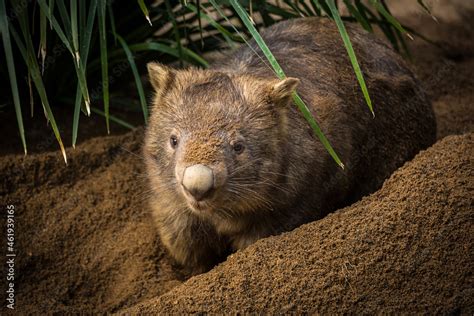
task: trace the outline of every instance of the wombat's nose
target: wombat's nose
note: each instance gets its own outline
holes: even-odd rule
[[[190,166],[185,169],[183,177],[182,184],[186,191],[188,191],[195,199],[199,201],[206,197],[213,187],[214,183],[214,177],[212,169],[204,165],[200,164],[195,164],[197,165]]]

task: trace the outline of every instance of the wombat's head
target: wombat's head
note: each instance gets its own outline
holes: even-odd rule
[[[231,75],[209,70],[175,70],[152,62],[148,67],[150,79],[155,92],[152,113],[146,137],[145,153],[150,181],[158,199],[168,197],[169,203],[205,216],[233,217],[243,213],[272,208],[269,197],[277,191],[278,178],[284,176],[287,127],[287,112],[293,91],[299,81],[293,78],[271,80],[241,75]]]

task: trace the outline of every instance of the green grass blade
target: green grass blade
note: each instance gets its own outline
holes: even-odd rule
[[[228,19],[233,17],[228,17],[227,14],[222,11],[219,4],[217,4],[215,0],[209,0],[209,1],[215,9],[221,16],[232,28],[237,35],[241,38],[242,42],[243,42],[248,45],[248,46],[267,67],[274,71],[273,69],[262,56],[255,51],[252,46],[247,40],[245,35],[240,32],[238,28]],[[296,17],[298,16],[293,16]]]
[[[269,26],[275,23],[277,21],[271,15],[269,9],[270,4],[266,2],[268,1],[262,0],[256,0],[258,1],[254,1],[256,8],[258,12],[262,18],[263,23],[265,26]]]
[[[398,41],[395,33],[393,28],[386,24],[382,23],[380,23],[379,26],[382,31],[386,37],[391,43],[394,49],[398,52],[400,52],[400,49]]]
[[[131,45],[129,47],[132,52],[149,51],[156,51],[160,52],[179,58],[180,56],[178,49],[174,48],[162,43],[152,42],[148,42],[144,43],[140,43]],[[182,47],[182,53],[198,63],[204,67],[208,68],[208,62],[200,56],[192,51],[186,48]]]
[[[313,9],[317,16],[321,16],[321,7],[319,3],[319,1],[310,1],[310,3]]]
[[[359,0],[355,0],[355,4],[358,10],[362,16],[373,24],[377,24],[380,28],[386,37],[391,43],[394,49],[398,52],[400,51],[399,44],[393,28],[391,26],[389,22],[385,23],[386,19],[382,16],[380,18],[367,7]]]
[[[250,20],[247,13],[246,13],[237,0],[230,0],[230,3],[237,13],[267,58],[270,62],[279,78],[282,79],[286,77],[282,69],[266,44]],[[344,165],[321,130],[319,126],[306,105],[295,91],[293,98],[295,103],[305,118],[309,123],[317,137],[319,138],[323,145],[331,156],[340,167],[344,169]]]
[[[111,1],[107,1],[107,10],[109,18],[111,30],[113,35],[117,34],[116,29],[116,27],[115,18]],[[117,45],[117,40],[114,35],[114,44]]]
[[[322,12],[324,12],[327,16],[331,16],[331,11],[326,2],[326,0],[312,0],[316,6],[317,5],[320,8]]]
[[[325,136],[323,132],[314,118],[307,106],[298,94],[295,91],[293,94],[293,99],[295,103],[299,109],[302,113],[304,117],[308,122],[315,133],[323,145],[334,160],[343,170],[345,167],[335,151],[329,141]]]
[[[298,2],[299,1],[295,2],[300,5],[304,8],[305,11],[307,16],[315,16],[316,12],[313,12],[309,6],[307,5],[306,1],[302,1]]]
[[[26,45],[25,47],[17,33],[12,28],[11,31],[12,35],[24,59],[31,74],[31,76],[41,100],[43,107],[43,109],[50,123],[61,150],[65,162],[67,165],[67,158],[65,149],[61,138],[60,133],[50,106],[39,68],[34,51],[32,39],[28,27],[28,19],[25,11],[19,18],[20,25]]]
[[[38,0],[41,10],[46,14],[58,36],[71,54],[76,72],[77,77],[81,87],[81,91],[83,95],[86,105],[87,113],[90,114],[90,100],[85,73],[85,68],[81,67],[81,63],[78,60],[70,41],[66,35],[63,31],[61,27],[47,5],[45,0]],[[67,22],[69,18],[66,10],[65,9],[64,4],[60,5],[58,3],[58,7],[63,20]],[[69,22],[69,29],[71,27]]]
[[[179,55],[176,49],[171,47],[165,44],[154,42],[147,42],[145,43],[141,43],[130,45],[129,47],[133,52],[146,51],[150,50],[151,51],[156,51],[167,54],[176,57],[180,56]]]
[[[133,130],[136,127],[131,124],[125,121],[114,116],[109,114],[108,116],[109,116],[110,121],[117,123],[117,124],[129,129]],[[99,109],[95,108],[96,107],[91,107],[92,112],[93,112],[100,115],[104,117],[106,116],[106,113],[105,113]]]
[[[180,63],[182,66],[183,55],[183,51],[181,41],[181,36],[179,31],[178,24],[176,20],[169,0],[164,0],[169,19],[172,22],[174,35],[177,46],[179,57]]]
[[[396,36],[401,45],[401,46],[403,49],[403,53],[406,58],[410,60],[412,57],[405,39],[402,33],[396,29],[395,30]]]
[[[82,103],[82,96],[79,84],[77,84],[76,93],[75,103],[73,116],[72,137],[72,145],[74,149],[77,141],[79,122],[81,105]]]
[[[34,116],[34,101],[32,85],[31,80],[31,76],[29,72],[28,73],[28,78],[27,83],[28,81],[28,86],[30,102],[30,114],[33,119]]]
[[[424,0],[417,0],[418,4],[423,8],[426,13],[430,15],[433,20],[438,23],[438,19],[432,14],[430,9],[424,2]]]
[[[200,0],[196,0],[197,9],[198,21],[198,25],[200,37],[201,43],[201,47],[204,47],[203,31],[201,13],[201,7]],[[185,1],[184,6],[188,5],[187,4]],[[183,14],[183,21],[184,19],[184,12]]]
[[[163,53],[178,58],[179,56],[177,49],[170,46],[166,44],[155,42],[147,42],[143,43],[139,43],[128,46],[132,52],[136,52],[155,51]],[[117,49],[112,51],[108,52],[108,56],[109,60],[123,55],[123,49]],[[89,63],[88,68],[93,70],[97,69],[100,65],[100,58],[94,60]]]
[[[289,19],[298,17],[298,15],[291,12],[287,10],[285,10],[277,6],[266,3],[266,9],[270,15],[271,14],[272,14],[280,17],[284,19]]]
[[[144,117],[145,124],[147,124],[148,116],[148,110],[144,92],[140,76],[137,69],[132,52],[130,50],[127,44],[122,37],[117,34],[115,34],[116,37],[122,46],[123,49],[126,55],[135,79],[136,86],[138,91],[141,105]]]
[[[421,39],[427,43],[436,47],[442,50],[446,48],[441,44],[432,40],[429,38],[411,28],[405,25],[404,24],[404,28],[412,34]]]
[[[284,0],[284,3],[288,5],[298,16],[303,17],[306,15],[298,8],[298,6],[291,1],[289,0]]]
[[[73,51],[69,41],[66,35],[63,31],[55,17],[50,10],[49,6],[46,4],[45,0],[38,0],[38,3],[40,7],[43,12],[48,18],[53,28],[56,32],[58,36],[69,51],[73,54]]]
[[[403,52],[405,56],[409,59],[411,59],[411,55],[403,35],[404,33],[397,28],[395,26],[394,29],[395,36],[400,43],[401,46],[404,52]],[[401,29],[405,30],[405,34],[407,34],[409,38],[413,40],[413,37],[407,32],[405,28],[398,23],[398,21],[394,18],[393,17],[385,1],[386,0],[381,0],[382,7],[384,8],[386,12],[393,20],[399,24]],[[389,22],[388,26],[391,28],[392,25],[393,27],[393,22],[389,21],[388,22]],[[383,16],[385,20],[387,20],[387,16]]]
[[[327,0],[327,3],[330,9],[335,22],[339,30],[353,67],[358,81],[362,91],[367,104],[373,116],[375,116],[372,104],[365,81],[354,51],[348,34],[346,30],[342,20],[336,7],[334,0]]]
[[[409,38],[413,40],[413,38],[402,26],[386,9],[378,0],[370,0],[370,2],[385,18],[388,22],[394,26],[397,30],[403,34],[406,34]]]
[[[80,62],[79,47],[78,23],[77,0],[71,0],[70,2],[71,22],[71,29],[73,46],[76,59],[78,63]]]
[[[274,56],[266,44],[263,40],[253,24],[248,16],[247,12],[245,11],[237,1],[231,0],[230,3],[236,11],[239,16],[264,54],[270,63],[278,78],[282,79],[286,77],[282,69],[279,65]]]
[[[110,120],[109,111],[109,88],[108,67],[107,50],[106,21],[105,23],[106,15],[106,0],[99,0],[98,14],[100,43],[101,66],[102,72],[102,83],[103,97],[105,118],[106,120],[107,132],[110,133],[110,125],[109,118]]]
[[[369,19],[368,14],[372,16],[373,16],[373,14],[370,10],[370,9],[366,7],[362,2],[361,4],[361,0],[355,0],[355,3],[354,3],[357,10],[360,14],[365,20],[369,21]]]
[[[144,0],[138,0],[138,3],[145,17],[150,25],[151,27],[152,25],[152,21],[150,20],[148,8],[146,6],[144,2]]]
[[[190,60],[193,60],[197,62],[202,66],[206,68],[209,66],[208,62],[202,57],[191,50],[185,47],[181,47],[181,52],[182,50],[183,57],[189,57]]]
[[[80,51],[82,58],[83,67],[87,66],[87,60],[88,58],[91,39],[94,24],[96,12],[97,12],[98,0],[92,0],[90,3],[89,10],[87,16],[87,21],[85,29],[84,28],[82,36],[83,40],[81,42],[81,51]]]
[[[94,24],[97,6],[97,0],[92,0],[90,3],[89,10],[87,16],[87,21],[85,27],[81,28],[81,40],[80,53],[82,57],[81,62],[84,69],[86,68],[88,57],[91,38],[93,28]],[[78,83],[76,91],[76,97],[75,102],[73,119],[72,136],[72,145],[74,149],[77,141],[78,130],[80,115],[80,110],[82,103],[82,94],[79,83]],[[85,6],[83,6],[81,10],[85,10]],[[81,12],[84,17],[85,13]]]
[[[69,42],[72,42],[71,34],[70,29],[71,31],[71,18],[68,13],[67,9],[64,3],[64,0],[60,0],[57,2],[57,6],[59,11],[59,15],[62,21],[64,28],[65,34]]]
[[[41,59],[41,72],[44,73],[44,65],[47,52],[47,31],[46,33],[47,27],[47,18],[43,11],[40,10],[40,42],[39,44],[38,55]]]
[[[4,1],[0,1],[0,30],[2,34],[3,45],[6,58],[8,71],[13,98],[17,120],[20,135],[25,155],[27,154],[27,148],[24,130],[22,114],[20,101],[17,82],[15,66],[10,37],[10,34],[7,15]]]
[[[85,29],[86,25],[86,16],[87,14],[86,1],[79,1],[79,6],[78,10],[79,14],[79,24],[78,28],[80,31],[79,33],[80,37],[79,42],[80,42],[84,39],[82,38],[83,34],[83,30]]]
[[[53,15],[54,10],[55,2],[54,0],[50,0],[49,3],[49,16]],[[50,27],[51,31],[53,28],[52,23],[50,20]]]
[[[188,2],[187,6],[191,11],[197,14],[202,18],[206,20],[212,26],[219,31],[226,41],[231,48],[235,48],[236,44],[235,43],[232,39],[232,34],[218,23],[211,17],[207,14],[201,10],[198,11],[198,10],[195,6]]]
[[[349,0],[343,0],[345,4],[351,15],[353,15],[361,26],[366,30],[370,32],[373,32],[372,26],[371,25],[363,15],[358,11],[356,7],[353,6]]]

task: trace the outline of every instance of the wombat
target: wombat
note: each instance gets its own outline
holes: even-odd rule
[[[338,31],[333,21],[322,18],[303,18],[281,22],[263,31],[262,36],[288,77],[280,81],[268,65],[262,52],[253,41],[247,46],[242,46],[229,56],[216,61],[210,69],[195,69],[176,70],[157,63],[148,64],[149,77],[155,93],[150,121],[146,134],[144,152],[151,191],[150,203],[162,242],[177,262],[192,269],[197,273],[208,270],[229,252],[246,247],[260,238],[291,230],[304,223],[319,219],[330,212],[357,200],[380,187],[386,178],[406,161],[435,141],[436,127],[431,104],[412,73],[401,58],[384,42],[355,25],[346,25],[374,105],[375,117],[369,111]],[[292,94],[295,90],[300,94],[345,165],[344,171],[334,162],[292,100]]]

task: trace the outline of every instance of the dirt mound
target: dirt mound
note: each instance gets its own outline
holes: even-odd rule
[[[470,314],[474,312],[474,145],[474,134],[447,137],[394,173],[381,190],[350,207],[341,210],[321,220],[303,226],[289,233],[261,240],[248,248],[231,256],[227,261],[208,273],[194,278],[161,297],[126,311],[132,314],[154,312],[180,314],[198,312],[224,314],[240,311],[244,313],[266,313],[270,314],[292,312],[315,314],[376,313],[382,310],[389,313]]]
[[[69,165],[65,167],[56,153],[28,156],[24,159],[20,156],[6,156],[1,159],[0,167],[2,178],[0,185],[0,205],[14,205],[16,228],[16,303],[17,311],[24,313],[113,311],[125,306],[130,306],[144,299],[154,297],[167,291],[177,284],[179,275],[174,272],[158,243],[148,210],[144,205],[146,192],[142,177],[142,164],[138,156],[142,137],[141,130],[122,137],[102,138],[90,141],[69,154]],[[5,294],[2,289],[2,303]]]

